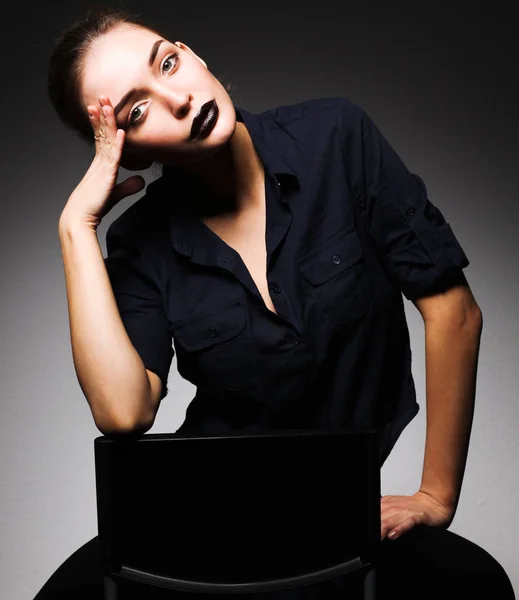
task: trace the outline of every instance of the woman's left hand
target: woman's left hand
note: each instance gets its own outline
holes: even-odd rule
[[[448,528],[454,518],[455,508],[444,504],[433,496],[427,493],[420,491],[410,496],[390,495],[381,497],[381,537],[382,541],[386,536],[391,540],[396,539],[409,531],[417,525],[423,524],[434,527]]]

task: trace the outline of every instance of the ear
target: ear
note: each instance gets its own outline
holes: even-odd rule
[[[150,167],[153,163],[153,161],[139,158],[123,150],[123,153],[120,160],[120,165],[127,170],[132,171],[137,171],[144,170]]]
[[[201,58],[188,46],[182,42],[176,40],[175,44],[183,50],[190,53],[191,54],[204,65],[205,68],[207,68],[207,65],[205,61]]]

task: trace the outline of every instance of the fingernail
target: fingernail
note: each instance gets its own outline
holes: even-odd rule
[[[395,531],[391,532],[388,536],[389,538],[394,539],[396,535],[396,532]]]
[[[89,108],[88,107],[87,112],[90,118],[94,117],[93,116],[92,110]]]

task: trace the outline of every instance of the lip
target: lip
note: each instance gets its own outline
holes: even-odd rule
[[[213,128],[216,122],[219,112],[216,101],[214,99],[203,104],[194,119],[192,125],[190,136],[190,140],[197,139],[201,139],[207,136]]]

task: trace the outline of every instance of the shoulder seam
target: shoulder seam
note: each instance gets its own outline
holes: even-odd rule
[[[327,110],[329,110],[335,105],[345,101],[349,106],[361,108],[346,97],[329,97],[321,100],[317,99],[313,99],[302,102],[295,105],[291,105],[292,107],[296,106],[300,107],[300,112],[292,118],[285,120],[281,123],[279,121],[276,117],[277,112],[286,108],[290,108],[290,105],[287,105],[273,109],[272,117],[276,123],[280,124],[281,126],[290,124],[295,122],[310,114]],[[318,103],[320,102],[326,102],[325,106],[308,106],[312,103]]]

